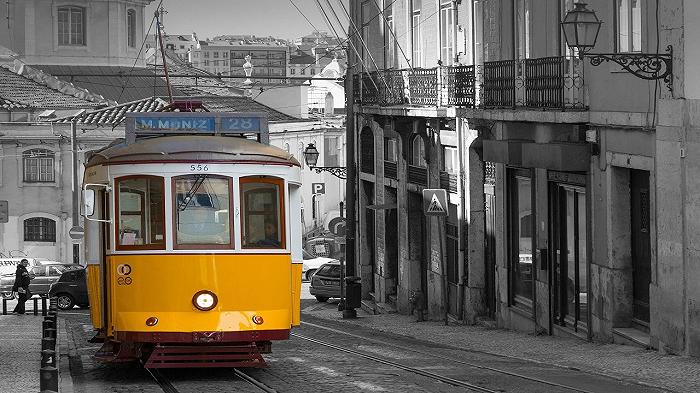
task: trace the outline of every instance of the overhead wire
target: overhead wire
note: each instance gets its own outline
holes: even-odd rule
[[[314,0],[321,12],[324,16],[327,24],[329,28],[333,31],[338,39],[341,40],[339,36],[335,30],[329,18],[319,0]],[[363,58],[359,53],[356,47],[352,42],[348,35],[347,43],[348,42],[359,60]],[[371,81],[377,91],[379,89],[374,80],[370,75],[368,71],[363,66],[363,71],[369,76],[370,76],[369,80]]]
[[[134,63],[129,71],[129,74],[132,73],[138,62],[151,30],[153,27],[153,23],[155,22],[156,18],[155,14],[154,14],[147,32],[144,36],[141,46],[137,55],[135,58]],[[126,87],[127,79],[123,85],[122,90],[117,101],[118,103],[123,94]],[[156,8],[160,8],[164,0],[161,0]]]

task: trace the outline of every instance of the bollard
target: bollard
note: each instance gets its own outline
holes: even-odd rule
[[[35,316],[38,315],[38,300],[35,296],[33,299],[33,313]]]
[[[53,321],[52,321],[48,319],[44,319],[42,322],[42,331],[44,331],[47,329],[51,328],[55,328]]]
[[[43,350],[52,349],[50,350],[55,350],[56,342],[55,338],[42,338],[42,345],[41,349]]]
[[[41,366],[42,368],[47,366],[56,367],[56,351],[49,349],[45,350],[41,350]]]
[[[47,366],[40,369],[40,391],[43,392],[50,391],[54,392],[58,392],[58,371],[56,367]]]
[[[56,337],[56,329],[54,328],[48,328],[43,330],[43,338],[51,338],[55,339]]]
[[[2,303],[2,315],[7,315],[7,298],[6,300],[3,296]]]
[[[47,314],[47,301],[46,297],[42,297],[42,316],[46,316]]]

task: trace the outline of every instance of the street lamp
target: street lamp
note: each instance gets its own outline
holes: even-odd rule
[[[629,72],[642,79],[651,80],[663,79],[669,90],[673,93],[673,85],[672,62],[673,50],[672,45],[667,45],[667,54],[645,53],[611,53],[591,54],[587,53],[595,46],[602,22],[597,17],[594,11],[586,8],[587,3],[577,2],[572,10],[568,11],[560,24],[568,47],[576,49],[580,58],[589,57],[592,66],[597,66],[605,62],[613,61]]]
[[[311,170],[315,170],[317,173],[321,173],[322,171],[326,171],[337,177],[341,179],[346,179],[347,175],[347,171],[346,167],[320,167],[316,166],[319,156],[319,152],[313,143],[309,143],[309,145],[305,148],[304,153],[305,161],[307,165]]]

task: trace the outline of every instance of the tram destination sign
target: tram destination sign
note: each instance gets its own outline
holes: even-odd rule
[[[243,113],[231,112],[150,112],[148,113],[126,113],[126,134],[128,143],[133,143],[138,135],[184,135],[207,134],[257,134],[260,143],[269,143],[267,113],[253,113],[247,112]]]

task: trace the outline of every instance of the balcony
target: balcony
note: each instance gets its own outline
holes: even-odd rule
[[[387,106],[404,105],[444,107],[448,106],[491,109],[498,108],[523,108],[543,110],[587,110],[584,93],[583,61],[574,57],[545,57],[541,58],[487,62],[478,66],[444,66],[428,69],[419,69],[381,70],[354,76],[353,83],[355,102],[365,105]]]
[[[487,62],[479,67],[476,77],[480,90],[478,95],[479,106],[487,109],[498,108],[527,108],[545,110],[587,110],[584,95],[583,63],[580,59],[572,57],[546,57],[541,58]]]
[[[412,69],[384,70],[354,75],[353,84],[356,102],[366,105],[391,106],[396,105],[435,106],[474,106],[476,89],[475,84],[474,66],[458,66],[456,67],[439,67],[428,69],[416,68]]]

